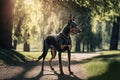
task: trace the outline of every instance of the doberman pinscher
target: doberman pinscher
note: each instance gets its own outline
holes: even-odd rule
[[[76,34],[81,32],[82,31],[78,28],[76,23],[73,18],[69,20],[67,24],[59,34],[52,36],[50,36],[50,35],[45,38],[43,46],[43,51],[42,55],[38,58],[37,62],[41,59],[43,58],[42,65],[42,72],[44,69],[44,61],[46,56],[48,52],[49,47],[51,50],[51,54],[52,56],[49,62],[50,62],[50,67],[53,71],[54,69],[52,67],[52,63],[51,65],[52,59],[54,59],[56,55],[56,51],[58,51],[59,65],[60,70],[60,74],[63,75],[64,73],[63,72],[61,58],[61,52],[67,51],[68,53],[68,69],[70,74],[74,74],[73,73],[70,68],[71,52],[72,44],[70,35],[71,33],[75,33]]]

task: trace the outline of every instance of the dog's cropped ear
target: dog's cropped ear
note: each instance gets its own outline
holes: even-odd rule
[[[73,21],[75,21],[75,16],[74,16],[71,14],[70,14],[68,22]]]
[[[75,16],[74,16],[71,14],[70,14],[68,22],[68,26],[72,21],[75,21]]]
[[[75,21],[75,16],[73,16],[72,20]]]

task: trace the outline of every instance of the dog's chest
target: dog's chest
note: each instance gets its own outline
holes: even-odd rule
[[[69,49],[69,47],[67,46],[71,45],[71,38],[70,37],[60,36],[62,35],[58,36],[57,36],[56,40],[57,38],[57,42],[56,49],[59,51],[64,51]]]
[[[62,44],[69,45],[71,44],[71,42],[69,38],[65,38],[65,40],[64,38]]]
[[[58,37],[57,39],[58,45],[71,45],[71,38],[69,37]]]

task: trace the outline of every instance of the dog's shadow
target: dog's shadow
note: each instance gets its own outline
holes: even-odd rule
[[[55,75],[56,74],[58,76],[58,80],[82,80],[75,75],[73,73],[72,75],[70,74],[67,75],[67,74],[62,75],[57,73],[54,69],[53,71]]]
[[[37,79],[41,80],[39,79],[44,75],[42,70],[36,77],[29,79],[32,80],[39,80]]]
[[[35,79],[39,79],[43,76],[48,75],[55,75],[56,77],[56,74],[58,78],[57,79],[57,80],[83,80],[79,78],[75,75],[74,74],[70,75],[71,74],[67,75],[67,74],[62,75],[58,73],[54,70],[51,70],[55,73],[53,74],[44,74],[44,72],[42,71],[33,79],[37,78]],[[56,79],[55,79],[55,80],[56,80]]]

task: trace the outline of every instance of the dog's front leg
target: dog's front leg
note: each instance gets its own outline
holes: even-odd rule
[[[71,70],[70,64],[71,60],[71,52],[72,51],[68,50],[68,69],[70,74],[74,74],[73,73]]]
[[[69,49],[67,50],[71,50],[72,49],[72,45],[68,45],[68,47]]]
[[[63,75],[64,75],[62,67],[62,63],[61,56],[61,52],[59,52],[58,55],[59,60],[59,64],[60,74]]]

